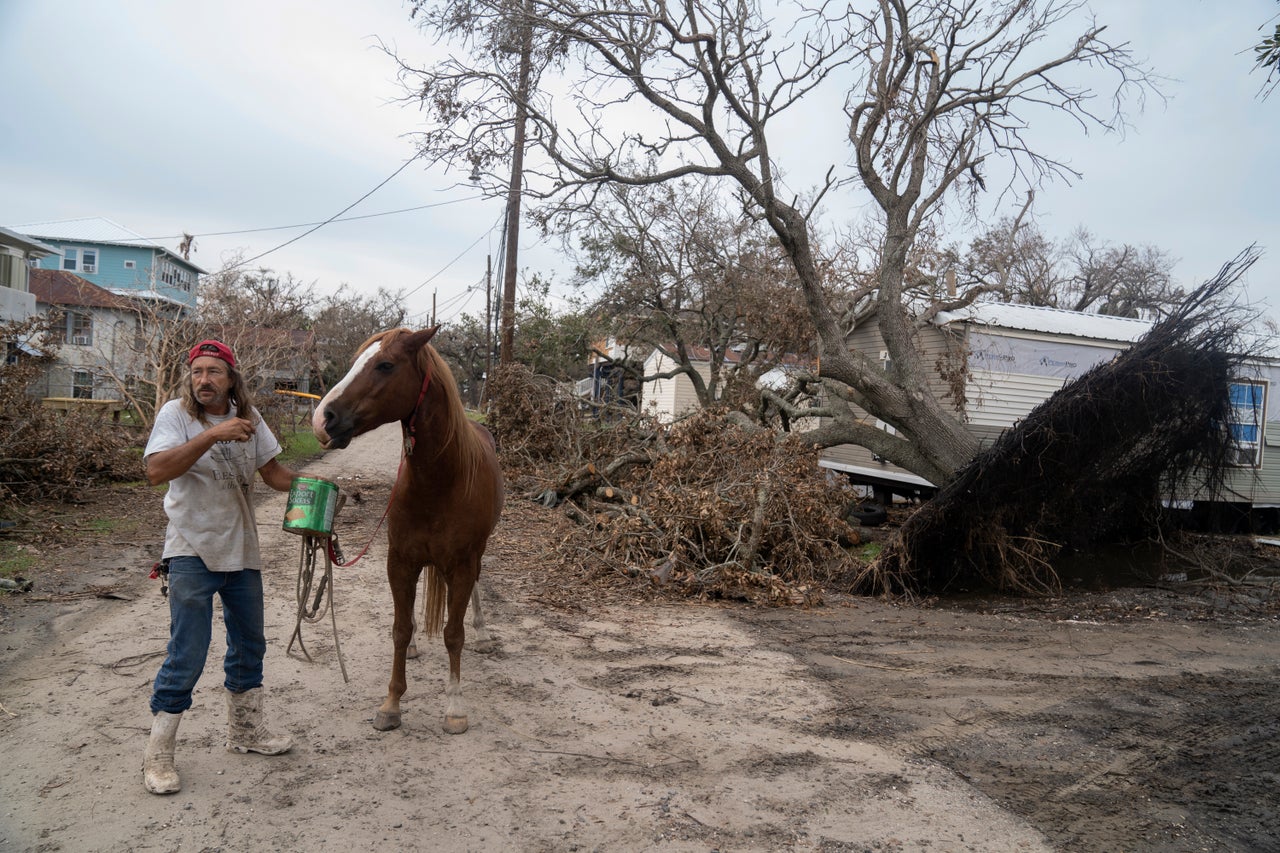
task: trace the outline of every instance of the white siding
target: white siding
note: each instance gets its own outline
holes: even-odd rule
[[[977,370],[971,370],[966,389],[968,423],[972,426],[983,426],[1006,428],[1023,418],[1066,383],[1062,378]]]
[[[693,383],[687,375],[681,374],[672,378],[644,382],[642,394],[642,410],[653,415],[662,423],[669,423],[701,408]],[[676,362],[659,350],[655,350],[645,362],[644,370],[646,375],[651,375],[668,372],[676,366]],[[709,381],[710,375],[709,365],[699,363],[696,368],[705,381]]]

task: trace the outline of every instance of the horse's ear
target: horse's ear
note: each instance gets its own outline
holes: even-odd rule
[[[439,329],[439,324],[426,329],[414,332],[404,338],[404,344],[407,349],[412,352],[419,352],[429,342]]]

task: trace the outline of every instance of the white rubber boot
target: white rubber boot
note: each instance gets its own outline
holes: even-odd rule
[[[258,687],[241,693],[226,692],[228,715],[228,737],[226,747],[228,751],[242,753],[254,752],[266,755],[277,755],[287,752],[292,746],[292,739],[286,735],[274,735],[266,729],[262,707],[262,688]]]
[[[144,785],[149,792],[156,794],[170,794],[178,792],[181,787],[181,781],[174,764],[176,732],[182,717],[181,713],[173,714],[161,711],[154,714],[153,723],[144,758]]]

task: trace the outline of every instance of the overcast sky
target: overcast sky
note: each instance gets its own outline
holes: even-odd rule
[[[306,229],[254,230],[315,223],[335,215],[393,174],[414,153],[406,135],[419,127],[419,113],[399,103],[394,63],[376,47],[379,38],[412,59],[427,56],[432,43],[415,29],[401,0],[222,0],[197,4],[151,0],[0,0],[0,78],[6,81],[0,127],[0,226],[100,216],[173,248],[182,232],[197,234],[196,264],[214,271],[236,254],[256,256],[300,235]],[[1085,177],[1070,187],[1060,184],[1037,194],[1041,226],[1060,238],[1082,223],[1103,240],[1162,246],[1180,259],[1174,274],[1184,286],[1199,283],[1252,242],[1266,250],[1247,280],[1247,297],[1280,316],[1280,93],[1262,102],[1250,47],[1260,39],[1259,27],[1280,11],[1274,0],[1115,0],[1096,4],[1101,21],[1167,78],[1168,103],[1152,98],[1125,137],[1054,130],[1047,141]],[[410,309],[425,318],[435,297],[440,318],[484,313],[485,255],[498,256],[502,201],[480,199],[464,178],[414,163],[345,215],[360,216],[414,208],[418,210],[331,224],[257,261],[333,291],[341,282],[370,293],[378,286],[411,292]],[[522,235],[521,268],[564,274],[556,244],[540,244],[527,229]]]

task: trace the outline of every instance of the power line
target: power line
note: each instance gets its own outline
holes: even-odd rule
[[[489,230],[482,234],[471,244],[451,260],[447,264],[416,287],[404,294],[406,298],[415,293],[440,276],[459,260],[469,252],[480,242],[491,235],[496,226],[496,222]]]
[[[209,232],[189,235],[197,238],[240,235],[324,225],[330,223],[355,221],[440,207],[485,198],[482,194],[447,201],[356,216],[335,218],[320,222],[314,222],[217,232]],[[150,241],[177,240],[184,239],[187,234],[159,237],[150,237],[142,238]]]
[[[437,309],[437,322],[445,323],[462,314],[476,294],[484,292],[485,280],[482,276],[478,281],[455,296],[445,300]]]
[[[335,220],[359,204],[388,183],[422,155],[416,155],[404,163],[389,176],[359,198],[332,216],[310,228],[306,231],[276,246],[250,258],[224,268],[221,272],[225,272],[254,262],[266,256],[306,237]]]
[[[332,216],[318,223],[309,223],[308,230],[272,248],[219,270],[219,274],[243,267],[310,235],[320,228],[337,221],[347,221],[435,207],[470,200],[483,196],[455,200],[382,213],[351,217],[345,220],[340,217],[387,184],[422,155],[416,155],[404,163],[390,175],[355,201]],[[416,287],[403,294],[402,298],[406,299],[439,277],[469,252],[480,242],[491,235],[499,223],[495,223],[455,257]],[[217,236],[275,230],[306,226],[276,226],[269,228],[213,233],[192,236]],[[455,302],[475,290],[474,285],[449,301]],[[168,238],[147,238],[155,240]],[[501,220],[505,221],[505,212]]]

